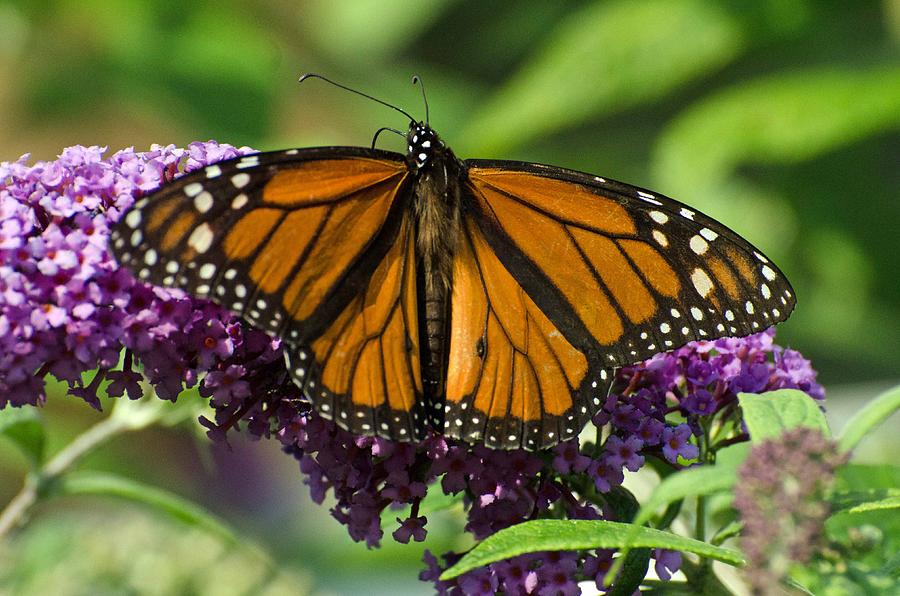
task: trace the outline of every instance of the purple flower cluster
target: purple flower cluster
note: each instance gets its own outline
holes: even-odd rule
[[[753,447],[740,469],[734,504],[744,525],[741,546],[747,557],[746,576],[755,593],[772,593],[777,592],[792,563],[808,562],[821,538],[823,522],[830,512],[825,493],[832,485],[836,468],[846,461],[846,455],[838,453],[836,445],[814,428],[796,428],[776,439],[765,441]]]
[[[68,383],[71,393],[99,409],[98,390],[108,381],[105,392],[113,396],[141,397],[140,375],[134,368],[135,357],[143,364],[143,373],[160,398],[174,400],[185,386],[195,385],[200,374],[227,362],[241,363],[256,358],[272,361],[280,354],[278,344],[259,331],[241,327],[227,310],[176,291],[155,288],[136,282],[128,272],[118,268],[107,247],[110,226],[138,198],[184,171],[251,151],[211,142],[193,144],[187,149],[157,146],[146,152],[122,150],[104,159],[105,148],[76,146],[65,149],[56,161],[27,165],[27,155],[17,161],[0,163],[0,406],[40,405],[45,399],[45,378],[48,373]],[[219,394],[217,405],[225,407],[237,397],[249,396],[249,384],[230,384],[231,395]],[[230,376],[244,377],[246,369],[234,368],[207,379],[208,387],[223,387]],[[82,377],[88,371],[96,371],[89,382]]]
[[[135,399],[143,394],[139,381],[146,379],[161,399],[175,400],[185,387],[197,385],[214,410],[213,420],[201,419],[213,440],[223,440],[229,431],[242,429],[253,438],[276,437],[295,458],[316,503],[332,492],[336,502],[330,511],[354,539],[375,547],[383,537],[382,520],[390,519],[392,538],[400,543],[425,540],[427,519],[419,510],[429,490],[459,497],[466,513],[466,531],[479,540],[522,521],[540,518],[625,519],[611,497],[624,481],[625,471],[639,471],[649,456],[677,469],[701,457],[696,440],[707,417],[737,418],[736,394],[794,386],[821,400],[823,392],[809,363],[799,353],[773,345],[773,330],[745,338],[695,343],[618,372],[614,391],[594,418],[595,437],[586,441],[571,440],[545,452],[497,451],[450,441],[435,433],[419,444],[396,443],[377,438],[356,437],[314,414],[284,369],[280,340],[251,327],[214,303],[141,283],[116,266],[107,247],[109,228],[136,199],[186,171],[251,151],[213,143],[194,143],[187,149],[154,146],[149,152],[122,150],[104,159],[105,148],[67,148],[57,161],[26,165],[26,158],[0,165],[0,407],[42,404],[47,373],[69,383],[70,393],[99,408],[98,392]],[[421,574],[443,593],[578,594],[577,581],[602,581],[613,558],[612,551],[533,553],[491,565],[446,583],[438,580],[441,571],[459,558],[457,554],[426,555],[427,570]],[[666,579],[681,565],[679,553],[655,552],[657,575]],[[731,440],[742,440],[738,419]]]
[[[468,518],[465,529],[479,540],[512,525],[536,518],[617,519],[605,495],[623,483],[625,470],[638,471],[651,456],[679,468],[697,459],[700,451],[693,437],[700,434],[700,419],[715,415],[736,417],[737,391],[762,392],[784,387],[802,388],[818,399],[823,395],[810,365],[795,352],[773,345],[773,330],[745,338],[693,343],[618,372],[616,388],[593,420],[600,442],[569,440],[546,452],[498,451],[456,443],[434,434],[416,447],[377,439],[356,437],[311,414],[297,417],[278,436],[299,461],[314,499],[320,503],[329,489],[338,500],[331,513],[348,527],[351,536],[374,546],[382,539],[381,513],[392,506],[411,505],[409,517],[400,520],[394,538],[402,542],[424,539],[426,517],[419,515],[419,505],[428,490],[441,490],[448,495],[460,495]],[[451,581],[438,581],[441,572],[459,559],[455,553],[443,554],[442,563],[429,552],[421,579],[433,581],[439,593],[454,594],[579,594],[578,581],[596,581],[599,588],[614,554],[610,551],[532,553],[494,564]],[[680,565],[680,554],[667,551],[654,552],[658,576],[667,580]],[[739,420],[734,419],[735,440],[741,440]],[[683,422],[672,424],[672,414],[681,414]]]

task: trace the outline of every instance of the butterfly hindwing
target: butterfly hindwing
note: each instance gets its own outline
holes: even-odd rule
[[[401,155],[376,150],[334,147],[253,154],[215,164],[181,177],[153,195],[138,201],[112,232],[113,249],[119,262],[130,267],[140,279],[217,301],[254,324],[283,338],[291,374],[323,415],[356,432],[396,437],[417,432],[412,416],[421,390],[418,368],[418,348],[407,349],[417,336],[414,260],[411,256],[411,225],[405,214],[411,191],[409,172]],[[379,385],[377,377],[391,379]]]
[[[587,421],[603,404],[611,381],[611,372],[600,368],[596,359],[573,345],[535,303],[502,263],[473,217],[467,217],[464,224],[454,261],[451,319],[452,324],[446,395],[445,434],[468,442],[483,441],[488,447],[505,449],[524,448],[530,450],[542,449],[577,435]]]
[[[468,160],[469,186],[481,227],[496,231],[487,236],[502,262],[546,315],[573,344],[595,352],[606,367],[627,365],[696,340],[727,336],[744,336],[764,329],[787,318],[795,303],[793,291],[782,273],[757,249],[718,222],[665,196],[579,172],[519,162]]]
[[[416,292],[415,259],[411,221],[407,214],[402,220],[396,237],[387,239],[388,249],[371,276],[340,313],[308,347],[304,346],[287,364],[295,380],[305,386],[307,394],[321,414],[336,421],[344,428],[361,435],[377,435],[403,440],[423,437],[426,419],[422,407],[422,397]]]

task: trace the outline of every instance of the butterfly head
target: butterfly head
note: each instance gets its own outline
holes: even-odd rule
[[[407,157],[410,162],[415,164],[417,169],[421,169],[431,162],[436,152],[444,149],[444,143],[434,131],[427,124],[420,122],[412,122],[407,134],[408,150]]]

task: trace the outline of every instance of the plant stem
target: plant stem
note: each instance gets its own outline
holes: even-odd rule
[[[694,535],[695,539],[701,541],[705,541],[706,528],[705,519],[705,515],[706,503],[705,496],[701,495],[697,497],[696,512],[696,519]]]
[[[40,468],[28,474],[20,491],[0,513],[0,540],[14,528],[24,522],[29,512],[40,499],[44,490],[58,478],[69,470],[86,455],[110,439],[120,434],[147,426],[151,421],[146,419],[139,422],[113,414],[90,428],[77,437]]]

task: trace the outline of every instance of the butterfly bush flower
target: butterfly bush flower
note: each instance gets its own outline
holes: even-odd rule
[[[118,267],[108,249],[109,229],[136,200],[185,172],[253,151],[211,141],[182,148],[158,145],[143,153],[128,149],[107,156],[103,147],[69,147],[54,161],[28,164],[28,157],[0,164],[0,407],[39,406],[46,401],[45,380],[49,374],[67,383],[70,394],[100,408],[98,393],[135,399],[144,395],[140,382],[146,379],[160,399],[175,400],[194,385],[212,409],[201,421],[214,441],[239,431],[254,439],[275,439],[296,462],[315,503],[333,497],[330,513],[354,539],[376,548],[388,530],[392,539],[403,543],[426,540],[429,517],[420,510],[429,493],[442,492],[460,499],[466,515],[465,530],[478,540],[523,521],[544,518],[624,520],[611,493],[619,491],[626,472],[637,472],[650,457],[676,468],[693,464],[700,454],[696,439],[704,422],[716,417],[734,421],[731,441],[744,440],[736,409],[737,393],[794,387],[820,400],[825,397],[808,360],[773,343],[773,329],[745,338],[699,342],[618,371],[614,387],[582,437],[543,452],[499,451],[449,440],[434,432],[417,445],[353,435],[315,414],[285,369],[281,341],[251,326],[218,305],[174,290],[149,286]],[[459,559],[457,552],[436,556],[426,551],[423,578],[445,594],[579,594],[579,581],[602,582],[613,559],[613,550],[532,553],[490,565],[450,581],[439,581],[440,573]],[[653,553],[658,576],[666,579],[680,567],[680,554],[661,550]],[[397,520],[384,528],[382,519]]]
[[[781,581],[787,576],[791,564],[808,562],[821,537],[824,521],[830,512],[825,495],[833,483],[835,471],[846,459],[846,455],[839,454],[836,445],[814,428],[798,428],[787,432],[777,439],[767,440],[752,448],[745,463],[740,468],[734,503],[744,524],[740,545],[747,556],[746,576],[755,594],[777,593]]]

